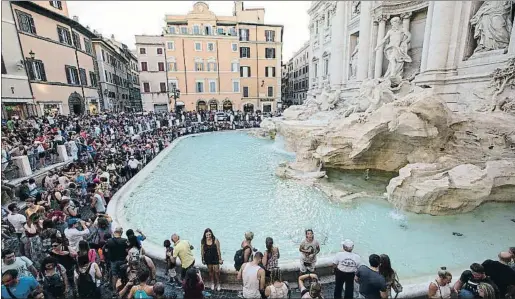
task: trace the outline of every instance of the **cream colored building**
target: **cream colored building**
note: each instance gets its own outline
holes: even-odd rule
[[[172,94],[167,92],[173,84],[180,90],[180,98],[177,102],[178,108],[183,107],[187,110],[238,110],[271,112],[276,110],[281,98],[281,66],[283,26],[264,24],[264,8],[244,8],[243,1],[235,1],[233,16],[216,16],[203,1],[195,3],[192,10],[186,15],[165,15],[166,28],[162,36],[136,36],[137,53],[140,66],[144,110],[159,110],[166,102],[170,111],[175,105]],[[168,72],[162,71],[161,62],[165,62]],[[161,52],[160,47],[166,51]]]
[[[25,70],[25,65],[18,37],[16,26],[11,8],[11,2],[7,1],[2,1],[2,70],[1,76],[2,82],[1,96],[2,104],[2,118],[6,119],[15,116],[22,118],[36,114],[35,104],[33,98],[27,74]]]
[[[98,77],[95,71],[95,59],[91,39],[95,36],[92,32],[80,24],[76,18],[69,19],[66,1],[11,1],[16,26],[20,42],[21,49],[35,102],[39,108],[38,113],[84,114],[91,103],[96,104],[99,100],[99,95],[97,87]]]

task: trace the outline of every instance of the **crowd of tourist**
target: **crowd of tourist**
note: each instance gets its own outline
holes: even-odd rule
[[[48,171],[40,183],[34,179],[24,180],[15,195],[27,205],[21,209],[18,202],[11,203],[3,213],[2,264],[2,298],[66,298],[74,295],[80,298],[99,298],[103,296],[101,286],[110,288],[114,298],[165,298],[165,284],[157,281],[157,266],[145,251],[145,233],[114,226],[106,208],[113,195],[172,141],[179,136],[193,133],[260,126],[260,115],[229,114],[226,119],[216,119],[217,114],[186,112],[181,115],[163,114],[135,115],[102,115],[77,118],[62,116],[9,121],[3,127],[2,159],[15,155],[36,155],[31,164],[35,169],[45,167],[48,160],[56,159],[58,146],[63,144],[74,161],[60,169]],[[354,242],[346,238],[341,244],[343,250],[334,256],[333,265],[335,280],[334,298],[369,298],[374,299],[395,297],[402,292],[402,285],[387,254],[371,254],[366,264],[354,250]],[[203,277],[196,265],[194,252],[195,246],[175,233],[164,243],[167,283],[182,290],[185,298],[204,298],[206,286],[213,291],[221,291],[220,266],[224,264],[220,240],[209,227],[204,231],[199,248],[202,263],[207,267],[207,276]],[[436,278],[428,284],[428,298],[515,298],[515,246],[504,252],[499,253],[498,260],[486,260],[481,264],[475,263],[452,285],[452,274],[444,268],[439,271]],[[279,265],[280,251],[271,237],[264,239],[264,251],[257,250],[253,232],[245,232],[240,248],[234,249],[234,268],[238,271],[237,278],[242,281],[242,298],[289,298],[291,292],[289,283],[284,280]],[[301,298],[323,298],[323,287],[317,276],[317,257],[322,249],[313,230],[307,229],[304,240],[299,244],[300,262],[300,274],[297,280]],[[6,237],[15,240],[16,247],[4,245]]]

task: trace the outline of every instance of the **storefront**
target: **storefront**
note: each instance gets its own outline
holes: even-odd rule
[[[262,110],[261,108],[262,113],[271,113],[273,109],[273,105],[275,100],[273,99],[260,99]]]
[[[41,104],[42,106],[42,111],[44,116],[54,115],[61,114],[62,112],[61,108],[61,104],[55,103],[44,103],[46,104]]]
[[[3,102],[2,100],[2,118],[7,119],[9,119],[13,117],[17,117],[21,119],[25,119],[30,116],[35,115],[37,115],[35,108],[33,104],[9,102]]]

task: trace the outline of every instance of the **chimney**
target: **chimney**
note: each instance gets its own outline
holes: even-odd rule
[[[79,22],[79,17],[77,16],[73,16],[72,18],[75,22]]]
[[[113,33],[111,36],[112,41],[113,40],[115,40],[115,37]]]
[[[88,25],[85,27],[89,30],[90,30],[90,26]]]
[[[98,34],[97,30],[93,30],[94,35],[95,34]]]

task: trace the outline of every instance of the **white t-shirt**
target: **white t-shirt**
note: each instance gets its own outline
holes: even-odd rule
[[[33,262],[25,256],[20,256],[22,257],[16,257],[14,263],[13,263],[9,265],[5,264],[2,260],[1,268],[2,274],[8,270],[14,269],[18,270],[19,276],[22,277],[22,276],[27,277],[33,277],[32,273],[29,271],[29,267],[33,265]]]
[[[353,273],[357,271],[357,269],[361,264],[361,260],[360,256],[352,252],[342,251],[336,254],[333,260],[333,264],[337,265],[337,269],[340,271],[348,273]]]
[[[75,228],[67,228],[63,231],[66,237],[69,241],[69,247],[75,251],[78,251],[78,245],[81,240],[83,240],[83,237],[89,235],[90,231],[86,228],[85,230],[81,231]]]
[[[24,228],[23,227],[26,222],[26,217],[20,214],[9,214],[7,217],[8,221],[12,224],[15,229],[16,233],[22,233],[24,232]]]
[[[132,159],[128,161],[128,164],[131,169],[136,169],[140,163],[139,161],[135,159]]]

